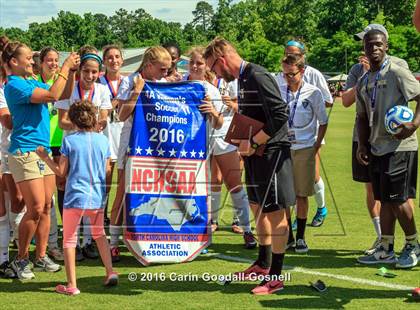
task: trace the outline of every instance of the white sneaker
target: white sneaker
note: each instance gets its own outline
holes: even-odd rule
[[[39,271],[52,272],[56,272],[62,269],[60,265],[53,262],[48,256],[49,255],[45,255],[45,256],[37,260],[34,264],[34,270]]]

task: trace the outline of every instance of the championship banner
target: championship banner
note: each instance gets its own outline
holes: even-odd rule
[[[207,153],[208,135],[205,116],[199,111],[198,107],[205,95],[205,87],[198,82],[160,83],[147,82],[136,104],[125,172],[126,191],[124,216],[125,220],[125,243],[133,255],[144,265],[152,263],[175,263],[193,260],[211,241],[211,235],[208,223],[209,206],[208,201],[209,191]]]

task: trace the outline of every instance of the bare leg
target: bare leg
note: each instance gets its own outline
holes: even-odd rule
[[[68,281],[67,287],[71,288],[75,288],[77,287],[76,278],[76,273],[75,252],[75,248],[64,248],[64,257],[67,280],[67,283]]]

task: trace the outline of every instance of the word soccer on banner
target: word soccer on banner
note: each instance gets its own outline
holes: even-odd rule
[[[211,235],[208,223],[209,205],[208,201],[209,185],[209,175],[207,158],[208,130],[205,116],[197,109],[205,95],[205,87],[198,82],[156,83],[147,82],[136,104],[128,152],[125,177],[126,186],[125,223],[124,239],[126,244],[134,256],[144,265],[152,263],[179,263],[193,260],[211,241]]]

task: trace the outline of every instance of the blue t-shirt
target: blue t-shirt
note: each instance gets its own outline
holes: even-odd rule
[[[31,103],[31,97],[35,88],[42,88],[47,90],[51,87],[44,83],[12,75],[8,77],[8,82],[5,87],[4,91],[9,110],[12,116],[13,129],[11,134],[9,152],[13,154],[18,150],[22,152],[33,151],[40,145],[49,150],[50,129],[48,103]]]
[[[79,131],[68,135],[64,138],[61,148],[61,153],[69,159],[69,168],[65,190],[64,204],[64,208],[95,209],[105,208],[106,199],[106,163],[111,154],[108,139],[102,134],[94,132],[87,132]]]

